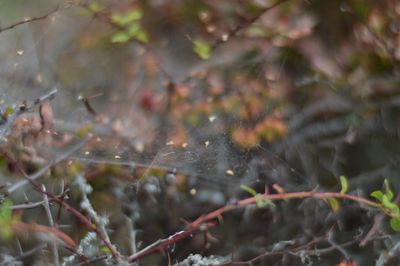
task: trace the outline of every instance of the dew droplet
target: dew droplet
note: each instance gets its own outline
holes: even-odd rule
[[[215,31],[216,27],[213,25],[211,24],[206,26],[206,31],[209,33],[211,33]]]
[[[195,188],[193,188],[190,190],[190,194],[193,196],[196,195],[197,191]]]
[[[216,120],[216,116],[214,115],[212,116],[211,116],[208,118],[210,122],[214,122]]]
[[[227,176],[228,175],[233,176],[234,174],[233,170],[229,169],[227,170],[226,171]]]
[[[208,147],[210,143],[210,141],[206,140],[208,141],[205,141],[204,145],[205,143],[205,147]]]
[[[17,54],[19,55],[23,55],[24,54],[24,50],[17,50]]]

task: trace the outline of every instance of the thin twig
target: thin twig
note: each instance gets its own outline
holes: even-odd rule
[[[0,32],[3,32],[14,28],[21,25],[45,19],[49,16],[57,11],[58,11],[59,7],[58,5],[56,8],[49,12],[44,15],[36,17],[28,18],[22,21],[15,23],[3,28],[0,27]]]
[[[280,0],[270,6],[268,6],[262,9],[260,13],[253,17],[245,20],[244,22],[240,23],[221,38],[216,41],[211,45],[211,49],[214,50],[222,44],[226,42],[228,40],[235,36],[241,31],[246,28],[250,26],[263,16],[264,14],[289,0]]]
[[[215,224],[209,223],[208,224],[204,224],[200,227],[194,228],[190,228],[186,230],[180,231],[164,239],[160,239],[141,250],[129,257],[128,262],[132,263],[142,258],[152,254],[155,253],[162,251],[168,246],[180,240],[184,239],[200,230],[203,231],[207,230],[210,227],[214,225]]]
[[[54,223],[50,208],[49,202],[48,198],[46,194],[43,194],[44,204],[43,204],[49,224],[52,227],[54,227]],[[59,257],[58,246],[56,241],[52,241],[51,245],[51,249],[53,254],[53,257],[54,265],[57,266],[59,265]],[[45,192],[46,191],[46,187],[43,185],[42,184],[42,188]]]
[[[305,192],[293,192],[278,194],[261,194],[241,200],[233,204],[229,204],[227,205],[200,217],[188,225],[187,230],[179,232],[166,239],[162,239],[155,242],[133,255],[129,257],[129,262],[131,263],[151,254],[162,251],[169,245],[185,238],[189,235],[192,234],[203,227],[208,225],[211,221],[216,219],[219,220],[222,215],[227,212],[242,206],[246,206],[255,204],[261,200],[272,201],[294,199],[298,199],[311,198],[325,200],[332,198],[354,201],[367,206],[383,210],[381,204],[375,202],[358,196],[336,192],[322,192],[309,191]]]

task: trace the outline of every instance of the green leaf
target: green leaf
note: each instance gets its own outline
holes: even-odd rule
[[[125,16],[125,20],[129,21],[129,22],[137,20],[139,20],[143,17],[143,13],[141,9],[135,9],[131,11]]]
[[[340,206],[339,201],[337,199],[333,198],[328,198],[328,202],[334,213],[335,211],[335,213],[339,210]]]
[[[125,26],[129,24],[134,21],[140,20],[143,16],[143,14],[141,10],[140,9],[136,9],[131,11],[126,14],[113,14],[111,17],[112,22],[120,26]]]
[[[346,177],[342,175],[343,176],[340,176],[341,189],[340,194],[345,194],[348,190],[348,184],[347,179]]]
[[[195,40],[193,43],[193,49],[196,54],[201,58],[205,60],[210,58],[211,52],[211,47],[205,41],[199,40]]]
[[[378,201],[382,202],[383,195],[382,191],[375,191],[371,193],[370,196],[377,199]]]
[[[1,204],[0,209],[0,237],[4,238],[5,239],[10,239],[12,235],[12,205],[13,205],[11,200],[7,199]]]
[[[139,31],[136,36],[136,39],[144,43],[148,43],[149,41],[149,37],[147,33],[148,32],[140,31]]]
[[[126,43],[131,37],[128,33],[124,32],[119,32],[115,34],[114,34],[112,38],[111,37],[111,42],[114,43]]]
[[[392,200],[394,196],[394,194],[390,187],[389,182],[386,178],[384,181],[385,192],[387,193],[385,193],[389,200]]]
[[[2,224],[10,222],[12,219],[12,205],[13,205],[11,200],[7,199],[1,204],[0,209],[0,223]]]
[[[110,254],[111,253],[109,248],[106,246],[102,246],[100,249],[100,251],[104,254]]]
[[[257,195],[257,193],[254,189],[250,187],[245,185],[241,185],[240,187],[242,187],[240,188],[252,195],[255,196]]]
[[[140,25],[137,23],[133,23],[129,25],[126,31],[129,36],[135,36],[139,33],[140,29]]]
[[[88,7],[90,11],[93,11],[91,12],[95,13],[99,12],[104,9],[104,7],[99,3],[95,1],[91,3],[90,3]]]
[[[275,207],[275,205],[271,200],[267,199],[263,199],[260,194],[256,194],[255,196],[256,200],[256,203],[257,207],[261,208],[265,207],[269,205],[272,207]]]
[[[383,195],[382,199],[382,203],[384,207],[392,211],[393,212],[395,212],[398,207],[395,203],[391,202],[387,196],[388,195]]]
[[[391,214],[395,216],[400,216],[400,210],[397,204],[393,203],[395,204],[395,207],[392,207],[391,210]]]
[[[4,112],[5,115],[8,116],[13,114],[14,112],[14,108],[10,106],[8,108],[7,106]]]
[[[391,228],[395,231],[400,231],[400,217],[395,217],[390,219],[390,224]]]

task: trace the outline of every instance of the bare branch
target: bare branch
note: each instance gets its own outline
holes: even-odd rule
[[[3,28],[0,27],[0,32],[3,32],[14,28],[18,26],[26,24],[32,22],[46,19],[49,16],[57,11],[58,11],[59,7],[58,5],[56,8],[49,12],[44,15],[36,17],[28,18],[22,21],[15,23]]]
[[[54,227],[54,223],[50,208],[49,202],[48,198],[46,194],[43,194],[44,203],[43,205],[46,213],[47,219],[48,217],[49,225],[52,227]],[[56,241],[52,241],[51,245],[51,249],[52,249],[54,265],[57,266],[59,265],[59,255],[57,243]],[[42,188],[45,192],[46,191],[46,187],[43,185],[42,184]]]

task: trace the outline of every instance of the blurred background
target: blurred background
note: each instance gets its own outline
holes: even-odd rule
[[[198,217],[226,204],[252,195],[243,189],[243,184],[259,192],[277,193],[274,183],[286,191],[340,191],[340,176],[347,176],[350,193],[367,197],[372,191],[380,189],[386,177],[396,193],[399,189],[400,115],[399,69],[400,51],[400,3],[394,0],[372,1],[274,1],[270,0],[226,1],[190,0],[52,1],[0,0],[0,109],[5,110],[12,105],[33,101],[57,87],[55,99],[46,103],[40,113],[36,110],[16,120],[3,146],[12,153],[28,173],[33,173],[64,152],[70,144],[89,134],[93,136],[84,147],[56,166],[40,181],[49,185],[48,189],[58,193],[62,182],[70,186],[70,204],[78,209],[81,196],[74,183],[77,175],[82,175],[94,189],[89,197],[96,211],[110,219],[110,237],[122,254],[131,255],[132,239],[126,236],[133,227],[136,232],[135,246],[140,250],[158,239],[170,236]],[[397,242],[398,237],[385,223],[367,245],[360,247],[359,243],[371,228],[377,213],[350,202],[343,202],[335,213],[325,201],[311,200],[278,202],[276,208],[252,206],[235,210],[225,216],[222,223],[210,230],[212,239],[199,234],[179,242],[164,253],[147,257],[140,261],[140,265],[162,265],[179,263],[190,254],[214,255],[236,261],[247,261],[263,253],[306,243],[331,231],[333,240],[340,248],[330,248],[332,243],[318,243],[315,249],[330,249],[316,256],[287,253],[264,257],[254,265],[336,265],[343,259],[352,259],[360,265],[375,265]],[[64,231],[77,242],[88,232],[66,211],[59,219]],[[37,200],[42,197],[28,186],[10,195],[14,204]],[[21,177],[2,156],[0,183],[9,185]],[[49,265],[51,253],[42,251],[27,257],[23,265]],[[46,224],[46,219],[37,215],[45,210],[33,209],[22,212],[22,220]],[[16,243],[13,239],[1,242],[1,254],[16,253]],[[26,236],[19,240],[25,250],[37,245],[38,238]],[[392,258],[379,265],[398,265],[398,258]],[[5,30],[8,26],[33,18],[37,19]],[[37,130],[39,121],[45,121],[45,131]]]

